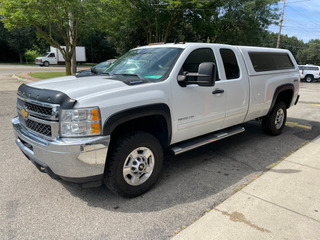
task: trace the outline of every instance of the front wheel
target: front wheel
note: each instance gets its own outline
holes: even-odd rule
[[[45,61],[44,64],[45,67],[49,67],[50,63],[47,61]]]
[[[264,131],[266,134],[275,136],[281,134],[286,122],[287,112],[287,108],[285,103],[283,102],[277,102],[274,107],[270,113],[262,119],[262,127]]]
[[[149,190],[156,182],[161,172],[163,161],[163,152],[162,147],[158,140],[151,134],[144,132],[135,132],[130,134],[120,137],[122,136],[117,137],[110,150],[111,151],[106,162],[106,169],[104,183],[111,191],[124,197],[135,197],[140,195]]]

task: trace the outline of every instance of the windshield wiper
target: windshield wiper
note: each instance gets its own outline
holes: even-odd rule
[[[108,72],[103,72],[100,74],[107,75],[109,76],[111,74]]]
[[[137,78],[142,79],[142,77],[138,74],[131,74],[127,73],[124,73],[120,74],[112,74],[116,76],[117,75],[126,76],[131,77],[129,76],[133,77],[131,76],[135,77],[139,77]]]

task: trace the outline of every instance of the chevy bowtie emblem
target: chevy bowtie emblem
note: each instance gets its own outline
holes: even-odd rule
[[[23,108],[21,111],[22,116],[25,118],[29,117],[28,116],[28,112]]]

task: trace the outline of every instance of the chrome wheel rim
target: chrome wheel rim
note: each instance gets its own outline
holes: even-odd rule
[[[123,168],[123,176],[125,180],[129,185],[133,186],[137,186],[143,184],[151,176],[154,169],[155,159],[153,152],[148,148],[146,147],[140,147],[135,149],[127,156]]]
[[[284,120],[284,111],[283,109],[279,109],[277,112],[275,120],[275,125],[276,129],[280,129],[282,127]]]

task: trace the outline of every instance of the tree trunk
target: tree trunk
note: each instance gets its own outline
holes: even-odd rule
[[[23,64],[23,58],[22,53],[19,53],[20,63]]]
[[[71,75],[71,60],[69,60],[65,59],[66,69],[66,75]]]
[[[71,61],[71,74],[74,75],[76,74],[77,70],[76,55],[76,51],[74,51]]]

